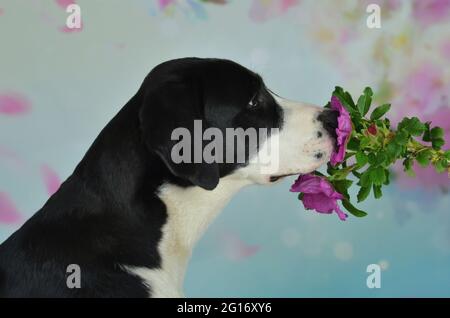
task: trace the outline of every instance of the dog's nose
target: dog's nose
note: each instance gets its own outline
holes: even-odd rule
[[[332,138],[336,139],[337,135],[336,134],[336,128],[338,127],[338,123],[337,119],[339,113],[336,111],[328,109],[324,110],[319,114],[317,118],[322,124],[324,128]]]

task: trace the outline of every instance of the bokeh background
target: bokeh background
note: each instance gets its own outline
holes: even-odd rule
[[[450,143],[450,0],[367,0],[362,1],[254,0],[222,0],[208,1],[186,0],[80,0],[83,28],[74,31],[65,27],[66,7],[73,0],[0,0],[0,241],[4,240],[38,209],[70,174],[98,133],[135,92],[150,69],[164,60],[186,56],[217,57],[232,59],[260,73],[273,91],[288,98],[323,105],[327,102],[335,85],[343,86],[353,94],[359,94],[365,86],[372,86],[376,93],[376,103],[391,101],[393,105],[391,116],[394,122],[404,116],[414,115],[445,128]],[[408,178],[396,167],[396,178],[381,200],[369,199],[360,206],[371,213],[363,219],[351,217],[345,222],[339,221],[336,215],[320,215],[304,209],[294,194],[288,191],[293,178],[271,187],[248,187],[238,194],[209,229],[196,248],[188,270],[185,286],[186,296],[304,297],[309,296],[340,297],[381,297],[450,296],[450,210],[449,179],[428,169],[416,168],[417,178]],[[366,266],[377,262],[383,269],[380,290],[366,287]],[[366,8],[372,2],[381,6],[381,29],[368,29]]]

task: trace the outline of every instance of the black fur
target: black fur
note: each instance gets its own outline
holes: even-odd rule
[[[154,68],[146,78],[137,93],[101,132],[72,174],[38,212],[0,246],[0,297],[146,297],[151,294],[151,287],[145,287],[139,278],[124,270],[122,266],[157,268],[161,265],[157,247],[167,217],[165,205],[158,197],[158,187],[167,182],[186,187],[194,185],[213,190],[221,178],[236,169],[237,164],[206,163],[192,164],[174,164],[170,159],[170,151],[174,141],[169,140],[172,129],[178,127],[192,129],[193,119],[202,119],[205,127],[217,127],[222,130],[228,127],[279,127],[282,122],[282,112],[266,89],[261,78],[256,74],[231,61],[215,59],[186,58],[166,62]],[[81,269],[81,289],[69,289],[66,285],[66,269],[69,264],[79,264]],[[251,98],[259,103],[255,108],[247,106]]]

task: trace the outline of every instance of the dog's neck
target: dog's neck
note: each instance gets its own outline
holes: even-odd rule
[[[147,279],[152,287],[152,296],[159,297],[181,296],[184,276],[191,254],[196,243],[209,225],[236,192],[249,183],[248,181],[225,177],[221,179],[217,187],[213,191],[208,191],[198,187],[191,187],[185,188],[169,184],[162,186],[159,192],[159,196],[166,206],[167,210],[168,218],[163,230],[162,238],[158,247],[159,252],[161,256],[161,265],[160,269],[140,274]]]

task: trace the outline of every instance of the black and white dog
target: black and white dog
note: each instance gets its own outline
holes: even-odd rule
[[[185,270],[195,244],[209,224],[234,194],[248,184],[270,184],[287,175],[311,172],[328,161],[335,143],[336,113],[315,106],[285,100],[268,90],[259,75],[231,61],[218,59],[183,58],[162,63],[151,71],[136,94],[101,132],[73,173],[39,211],[0,246],[0,297],[181,297]],[[280,128],[276,134],[279,141],[279,161],[277,171],[271,174],[262,173],[258,163],[251,160],[275,135],[269,135],[258,147],[256,153],[249,151],[243,163],[223,163],[202,161],[198,163],[174,163],[171,157],[171,150],[176,141],[170,137],[174,129],[180,126],[192,130],[194,120],[201,120],[204,127],[214,127],[223,132],[228,128]],[[77,264],[81,271],[81,288],[67,288],[67,266]]]

